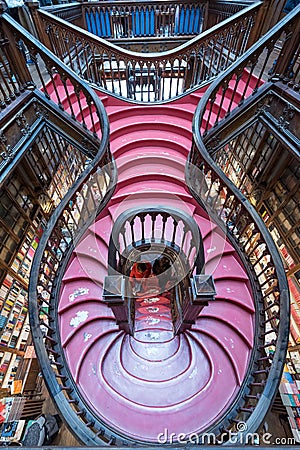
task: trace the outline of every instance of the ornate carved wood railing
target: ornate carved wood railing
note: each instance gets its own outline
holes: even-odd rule
[[[42,237],[35,255],[30,276],[29,291],[29,306],[31,330],[34,339],[36,352],[43,371],[43,375],[53,399],[59,406],[60,411],[64,411],[64,417],[71,427],[79,428],[78,436],[84,442],[88,436],[93,444],[108,443],[107,435],[98,438],[96,433],[101,431],[102,427],[101,423],[95,424],[98,432],[95,432],[94,424],[85,418],[82,412],[82,406],[78,400],[78,394],[71,395],[71,389],[65,386],[67,369],[63,366],[62,352],[60,348],[60,340],[53,327],[54,316],[58,313],[55,302],[61,286],[61,279],[63,275],[72,250],[87,228],[94,220],[106,203],[111,195],[116,181],[116,171],[110,155],[106,133],[98,153],[74,184],[55,211]],[[48,329],[43,343],[42,328]],[[53,371],[53,367],[58,369]]]
[[[191,0],[186,0],[182,3],[178,4],[168,0],[164,0],[158,4],[156,0],[149,0],[146,4],[140,1],[135,2],[123,1],[110,2],[108,6],[106,2],[86,2],[82,3],[82,13],[85,20],[85,29],[98,36],[104,38],[121,39],[129,37],[147,37],[147,36],[168,38],[176,36],[192,36],[201,33],[207,12],[207,2],[198,3]]]
[[[75,181],[51,217],[40,240],[30,274],[29,297],[29,309],[31,330],[36,350],[45,380],[54,400],[64,411],[65,419],[73,426],[79,426],[83,423],[76,413],[76,406],[70,408],[68,393],[63,386],[65,379],[53,371],[50,366],[61,368],[56,349],[58,342],[53,337],[52,320],[54,292],[60,288],[58,273],[65,263],[67,254],[88,225],[105,204],[114,186],[116,174],[109,148],[109,130],[107,118],[103,105],[93,91],[35,39],[18,26],[11,18],[4,14],[1,18],[2,53],[4,58],[3,72],[10,82],[14,95],[3,97],[3,108],[8,115],[10,110],[20,99],[25,101],[34,99],[45,122],[76,147],[85,154],[86,164],[82,172],[78,171]],[[28,68],[22,54],[20,40],[29,52],[34,63],[33,68]],[[26,123],[24,123],[24,140],[31,138],[26,133]],[[83,434],[94,436],[87,425],[87,431]],[[97,444],[104,441],[99,438]],[[54,95],[55,101],[49,99]],[[21,98],[28,94],[28,98]]]
[[[224,20],[230,17],[253,3],[253,0],[210,0],[209,5],[206,26],[206,30],[207,29]],[[282,10],[287,0],[269,0],[264,2],[264,10],[265,8],[264,18],[261,23],[260,31],[257,35],[257,39],[261,36],[279,21],[280,17],[282,14]]]
[[[273,62],[271,55],[278,38],[284,39],[282,49],[274,66],[270,65],[272,72],[293,87],[298,81],[298,66],[297,59],[299,42],[296,38],[299,34],[299,16],[300,6],[269,32],[236,63],[211,85],[197,107],[193,123],[194,135],[193,145],[186,171],[187,181],[192,193],[227,232],[232,241],[238,246],[252,268],[252,280],[261,296],[257,308],[260,313],[257,317],[257,328],[258,332],[254,357],[254,368],[250,369],[247,383],[243,385],[235,405],[236,417],[233,421],[241,420],[246,423],[243,435],[257,431],[257,425],[265,416],[278,389],[286,353],[289,331],[289,298],[287,281],[281,258],[273,240],[260,216],[243,195],[215,164],[209,153],[209,146],[218,142],[218,131],[238,117],[241,110],[247,114],[252,102],[267,91],[265,86],[260,87],[259,79],[250,87],[250,74],[259,76],[267,69],[265,64],[258,66],[258,61],[263,54],[267,61]],[[234,109],[230,100],[224,111],[225,93],[228,88],[240,92],[240,105]],[[291,65],[291,55],[295,55],[295,60]],[[213,127],[207,126],[208,120],[212,121]],[[246,70],[249,74],[241,83]],[[252,96],[246,100],[247,94]],[[292,68],[293,76],[289,75]]]
[[[163,0],[159,3],[155,0],[151,0],[146,4],[140,1],[131,2],[118,0],[109,3],[101,1],[93,2],[84,2],[68,5],[57,5],[45,8],[45,10],[67,21],[75,24],[83,28],[100,37],[111,39],[125,40],[129,37],[158,37],[171,38],[177,36],[185,36],[190,37],[199,33],[205,29],[204,26],[207,20],[208,3],[207,0],[200,3],[192,0],[185,0],[179,4],[169,0]]]
[[[239,98],[239,106],[243,105],[248,97],[255,94],[264,80],[281,80],[291,88],[298,90],[300,75],[299,15],[300,7],[298,6],[287,16],[244,54],[239,61],[235,63],[225,71],[218,83],[214,83],[213,88],[209,88],[204,95],[201,105],[205,104],[205,108],[199,105],[196,113],[197,123],[200,126],[206,141],[209,137],[205,135],[210,129],[210,139],[212,138],[215,127],[225,119],[232,113],[240,113],[236,106],[236,99]],[[201,107],[201,118],[199,113]]]
[[[185,213],[165,208],[132,209],[120,215],[115,222],[110,239],[108,260],[109,266],[107,282],[111,281],[114,292],[117,284],[124,283],[123,292],[126,296],[122,299],[121,290],[117,289],[119,297],[119,304],[118,313],[120,317],[119,310],[123,310],[122,316],[125,329],[133,333],[135,302],[129,280],[130,270],[133,264],[140,260],[153,261],[158,258],[167,258],[170,263],[170,267],[160,274],[155,274],[161,288],[161,292],[165,291],[166,282],[170,290],[177,286],[177,300],[174,304],[175,296],[171,303],[174,303],[173,314],[174,329],[176,334],[180,330],[189,312],[191,317],[196,315],[189,310],[200,309],[192,304],[192,300],[189,292],[190,288],[190,280],[193,274],[201,274],[204,264],[204,252],[202,238],[199,228],[195,221]],[[108,304],[113,296],[113,306],[115,307],[117,296],[108,295]],[[128,305],[124,298],[128,298]]]
[[[155,0],[150,0],[146,5],[138,0],[133,3],[118,0],[110,3],[104,2],[87,2],[53,5],[44,9],[62,19],[80,26],[98,36],[110,39],[126,40],[127,37],[143,36],[144,41],[147,36],[169,38],[181,35],[191,36],[207,29],[229,18],[240,11],[256,2],[252,0],[237,1],[216,0],[212,2],[203,1],[197,4],[191,0],[186,0],[178,4],[167,0],[163,0],[158,4]]]
[[[262,296],[257,304],[257,328],[258,332],[253,353],[254,364],[248,373],[247,382],[243,385],[233,410],[232,422],[245,421],[247,425],[247,433],[254,433],[257,429],[257,424],[261,422],[268,410],[277,391],[285,358],[289,332],[289,298],[287,282],[281,258],[275,245],[261,218],[255,210],[241,193],[216,166],[208,154],[200,134],[196,132],[193,146],[190,156],[190,161],[187,167],[187,181],[193,196],[206,207],[210,214],[227,232],[235,246],[240,248],[241,254],[245,256],[247,264],[252,267],[253,274],[252,278],[257,292]],[[217,434],[221,431],[218,427],[211,431]],[[228,431],[233,428],[228,425]]]
[[[218,0],[209,1],[208,10],[208,24],[207,28],[215,25],[229,18],[243,9],[253,4],[253,0],[235,1]]]
[[[159,209],[155,208],[140,209],[132,209],[120,215],[115,223],[110,240],[109,249],[109,274],[119,273],[128,276],[129,274],[131,265],[141,256],[151,255],[159,252],[168,254],[171,250],[180,255],[180,259],[183,265],[183,272],[192,274],[194,270],[200,275],[204,262],[204,256],[202,240],[199,228],[192,218],[185,213],[164,207]]]
[[[22,94],[31,93],[40,98],[40,101],[58,108],[62,116],[73,124],[74,132],[80,142],[79,134],[90,135],[89,150],[95,154],[98,150],[102,133],[106,124],[106,113],[97,96],[88,86],[84,85],[78,76],[66,67],[62,66],[61,61],[53,55],[9,16],[5,13],[1,19],[1,31],[2,37],[0,53],[0,104],[3,110],[13,104]],[[29,53],[33,64],[29,68],[26,62],[26,57]]]
[[[45,38],[45,44],[62,60],[81,77],[98,87],[120,96],[131,99],[152,102],[173,98],[210,81],[240,56],[251,43],[256,27],[259,23],[261,2],[257,2],[236,15],[207,31],[172,51],[152,54],[138,53],[126,51],[41,10],[34,10],[34,16],[41,38]]]

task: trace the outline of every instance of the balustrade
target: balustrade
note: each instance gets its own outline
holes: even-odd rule
[[[209,2],[208,15],[208,24],[207,29],[222,21],[227,19],[253,3],[254,2],[250,0],[238,1],[214,0]]]
[[[154,244],[162,246],[160,250],[164,250],[173,249],[178,253],[182,252],[182,260],[189,271],[193,272],[195,265],[197,273],[200,273],[204,263],[202,241],[199,229],[193,219],[182,212],[176,212],[168,208],[164,208],[157,210],[153,208],[148,208],[144,210],[130,210],[126,213],[121,214],[116,221],[111,235],[109,249],[109,267],[111,271],[118,270],[123,272],[121,273],[128,275],[129,267],[121,267],[126,259],[128,264],[132,264],[132,260],[135,260],[134,255],[129,257],[131,252],[134,254],[136,248],[140,247],[140,251],[150,252],[155,250],[150,246]]]
[[[95,86],[107,90],[116,95],[135,100],[153,102],[173,98],[210,81],[219,73],[224,70],[243,53],[251,41],[259,15],[261,3],[257,2],[234,16],[173,50],[166,52],[145,54],[124,50],[77,27],[69,24],[45,11],[36,10],[33,15],[37,26],[45,43],[54,53],[57,57],[63,61],[82,78],[91,83]]]
[[[258,325],[258,337],[255,351],[257,360],[263,355],[263,365],[269,370],[253,372],[254,379],[258,380],[259,375],[265,374],[266,382],[258,392],[256,381],[254,390],[249,390],[265,398],[265,405],[258,397],[245,400],[240,399],[240,410],[248,413],[242,420],[249,420],[249,425],[247,429],[255,431],[254,418],[267,411],[277,388],[274,377],[285,356],[289,329],[288,325],[289,303],[288,287],[282,262],[275,245],[264,224],[254,209],[240,192],[222,173],[213,163],[200,140],[196,140],[194,143],[187,172],[187,181],[193,194],[207,209],[210,215],[224,227],[231,238],[241,250],[241,255],[245,255],[247,264],[252,267],[252,278],[257,295],[261,297],[256,306],[261,315],[261,319]],[[243,405],[251,405],[250,409],[244,409]],[[263,261],[267,258],[269,262],[267,267]],[[279,383],[280,377],[275,377]],[[212,185],[214,185],[212,197]]]
[[[14,26],[15,22],[10,16],[4,14],[1,19],[1,30],[3,37],[0,50],[0,105],[3,109],[17,100],[22,93],[34,93],[46,106],[50,103],[53,107],[57,106],[66,119],[72,122],[78,131],[90,135],[90,142],[86,141],[90,151],[96,153],[100,144],[101,137],[105,132],[106,123],[104,119],[106,117],[104,109],[95,93],[88,87],[84,86],[78,76],[67,68],[61,66],[61,62],[56,58],[31,35],[22,28]],[[30,67],[27,63],[26,58],[30,58]]]
[[[60,5],[44,9],[69,22],[77,22],[80,17],[84,19],[78,24],[86,30],[100,37],[105,38],[123,40],[127,38],[138,37],[158,37],[171,38],[177,36],[191,36],[202,33],[207,14],[208,2],[204,1],[200,3],[195,2],[191,0],[186,0],[182,3],[178,4],[168,0],[163,0],[159,3],[154,0],[149,0],[146,5],[140,1],[133,2],[126,1],[100,2],[82,2],[78,5]]]
[[[286,17],[269,32],[211,85],[199,103],[194,118],[194,139],[187,169],[187,181],[193,195],[206,207],[208,212],[227,232],[229,237],[241,251],[241,255],[252,268],[252,281],[258,296],[257,311],[260,311],[258,323],[258,333],[254,357],[257,363],[256,370],[248,374],[253,380],[242,389],[240,397],[237,401],[239,415],[234,421],[242,420],[246,422],[247,433],[255,432],[257,419],[265,415],[277,390],[287,348],[289,329],[289,297],[287,280],[280,255],[264,223],[254,208],[237,188],[216,165],[211,156],[222,140],[226,126],[229,134],[230,123],[238,117],[241,119],[241,110],[245,114],[246,120],[249,120],[252,103],[257,102],[256,93],[267,92],[261,81],[269,66],[269,77],[274,80],[278,79],[296,89],[299,82],[299,43],[296,38],[299,33],[299,6],[290,15]],[[234,104],[233,99],[239,93],[239,105]],[[265,108],[262,101],[258,113]],[[280,38],[281,42],[280,48],[276,45]],[[292,54],[296,56],[291,59]]]
[[[105,290],[104,294],[105,300],[112,309],[121,328],[133,335],[134,325],[134,314],[135,294],[130,286],[129,273],[134,262],[145,259],[152,261],[162,256],[167,258],[170,262],[170,268],[161,274],[157,275],[157,279],[163,281],[160,285],[166,285],[167,280],[170,290],[175,287],[175,291],[171,302],[173,315],[174,333],[181,332],[190,327],[202,308],[198,306],[199,296],[196,292],[191,296],[191,278],[195,269],[195,280],[199,281],[200,274],[204,265],[204,253],[202,239],[198,226],[192,218],[181,212],[165,208],[157,210],[153,208],[148,208],[143,210],[131,210],[120,215],[115,222],[110,239],[109,250],[109,274],[105,281]],[[204,298],[202,291],[201,306],[207,304],[208,298]]]
[[[299,90],[300,72],[300,46],[298,38],[299,28],[299,7],[296,7],[290,14],[281,21],[281,26],[278,25],[271,30],[257,43],[242,56],[240,60],[227,69],[222,76],[219,83],[215,84],[213,89],[209,89],[204,95],[202,106],[204,103],[206,108],[201,108],[202,113],[201,118],[198,119],[200,108],[200,104],[196,113],[196,120],[205,136],[209,130],[211,136],[215,127],[225,119],[236,109],[236,100],[239,99],[239,106],[243,105],[249,97],[255,95],[258,89],[265,81],[272,80],[276,81],[281,80],[291,88]]]
[[[133,4],[129,2],[114,2],[109,5],[101,2],[92,5],[89,3],[83,3],[82,8],[85,19],[85,29],[100,37],[118,39],[137,37],[148,37],[147,36],[168,38],[181,35],[191,36],[201,33],[203,26],[203,22],[206,15],[207,2],[200,3],[196,3],[189,1],[182,4],[178,4],[169,1],[158,4],[150,0],[146,5],[140,2],[136,2]]]

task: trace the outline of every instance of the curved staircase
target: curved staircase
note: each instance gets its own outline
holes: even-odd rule
[[[107,205],[76,246],[64,275],[58,303],[58,327],[65,360],[87,408],[114,433],[131,441],[158,443],[159,434],[166,429],[176,437],[180,432],[188,435],[205,431],[224,415],[235,399],[245,378],[251,358],[255,329],[254,321],[255,305],[248,276],[235,249],[208,215],[196,202],[187,188],[184,177],[186,160],[191,144],[191,121],[200,93],[195,93],[169,104],[152,106],[132,105],[109,96],[102,98],[110,120],[111,136],[111,150],[115,158],[118,170],[118,181],[115,192]],[[102,288],[104,278],[107,274],[108,244],[114,221],[122,212],[133,207],[155,206],[172,207],[189,213],[196,221],[202,234],[205,254],[205,272],[214,276],[217,294],[215,301],[205,308],[190,331],[174,336],[169,306],[165,298],[159,298],[156,308],[143,299],[137,304],[136,329],[134,336],[130,336],[119,330],[112,312],[103,301]]]
[[[289,37],[297,18],[297,10],[286,18],[255,45],[204,92],[204,88],[165,104],[144,105],[121,101],[112,96],[100,94],[110,120],[112,160],[108,142],[107,118],[103,106],[94,92],[28,33],[19,30],[9,17],[1,17],[7,50],[15,49],[8,65],[21,68],[15,81],[10,77],[17,97],[22,92],[39,103],[36,116],[43,126],[48,124],[63,134],[88,157],[87,165],[51,216],[36,251],[30,276],[29,295],[30,325],[35,346],[46,383],[61,414],[82,443],[88,445],[160,444],[162,433],[168,443],[182,442],[182,435],[195,440],[204,431],[225,435],[225,440],[230,441],[230,432],[255,432],[262,421],[276,393],[283,367],[288,338],[289,301],[285,274],[279,254],[262,220],[240,191],[228,180],[209,155],[207,142],[218,141],[219,126],[223,118],[235,116],[237,103],[245,109],[259,97],[260,81],[267,62],[258,70],[254,69],[267,44],[272,49],[284,31]],[[192,216],[199,227],[204,241],[205,273],[213,275],[217,293],[215,300],[205,306],[191,328],[175,336],[168,303],[163,295],[136,300],[135,332],[131,336],[120,330],[111,311],[104,301],[102,286],[109,269],[107,265],[110,236],[114,223],[123,212],[133,207],[146,208],[151,206],[172,208]],[[33,58],[39,81],[35,81],[22,58],[16,58],[20,53],[20,39],[24,42]],[[274,70],[281,76],[288,72],[279,58]],[[112,195],[111,190],[116,177],[115,162],[118,173],[118,180]],[[268,59],[273,58],[273,52],[268,50]],[[191,127],[193,117],[193,138]]]

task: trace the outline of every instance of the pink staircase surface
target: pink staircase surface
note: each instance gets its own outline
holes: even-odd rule
[[[254,301],[247,274],[232,245],[196,202],[187,189],[184,176],[186,159],[191,147],[191,120],[202,91],[163,105],[134,105],[107,95],[102,97],[109,117],[111,130],[111,147],[118,169],[118,184],[111,200],[77,246],[63,278],[58,309],[60,334],[66,360],[80,392],[87,405],[108,427],[132,440],[156,443],[158,434],[167,428],[169,433],[198,433],[205,430],[223,415],[233,402],[245,377],[251,355],[254,336]],[[112,313],[102,300],[102,285],[107,272],[108,243],[114,220],[124,211],[132,207],[145,207],[155,205],[171,207],[190,213],[197,222],[204,239],[205,271],[214,276],[217,294],[216,300],[203,309],[192,329],[179,336],[174,336],[169,300],[162,295],[139,299],[136,303],[135,337],[131,337],[119,330]]]

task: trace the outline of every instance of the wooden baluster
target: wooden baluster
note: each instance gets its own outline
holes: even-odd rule
[[[129,224],[130,222],[131,236],[131,243],[133,244],[135,241],[135,236],[134,225],[135,217],[134,217],[130,220]]]
[[[216,70],[215,68],[217,75],[223,68],[223,60],[225,41],[225,37],[221,34],[219,37],[218,41],[221,42],[221,46],[219,50],[218,63],[217,61]]]
[[[186,253],[184,249],[185,242],[187,238],[187,236],[189,229],[185,223],[181,222],[183,224],[182,233],[183,233],[181,239],[181,243],[177,245],[181,246],[179,247],[184,251],[185,255]]]
[[[94,73],[94,77],[93,81],[97,84],[98,84],[105,89],[108,90],[108,87],[106,81],[106,74],[104,64],[104,57],[102,54],[97,60],[93,51],[92,62],[93,71]]]
[[[212,125],[210,125],[210,121],[214,104],[215,104],[216,97],[216,93],[214,92],[213,92],[210,99],[209,98],[208,105],[208,116],[206,120],[204,135],[205,135],[209,128],[214,125],[215,121]]]
[[[67,79],[64,77],[60,77],[60,81],[62,82],[66,95],[68,104],[68,108],[67,109],[69,108],[71,112],[71,116],[74,120],[76,118],[75,115],[72,102],[70,98],[69,89],[69,87],[67,85]]]
[[[77,98],[77,103],[79,107],[81,119],[81,122],[84,128],[87,129],[87,126],[85,120],[85,116],[82,107],[81,99],[80,96],[82,91],[79,85],[79,84],[76,86],[74,86],[74,91]]]
[[[118,247],[116,247],[118,251],[122,253],[127,246],[126,233],[126,224],[124,224],[124,225],[120,230],[119,236],[114,236],[114,244]],[[123,248],[121,245],[121,238],[123,242]]]
[[[3,57],[1,53],[0,54],[0,63],[3,68],[3,71],[1,71],[1,79],[0,88],[3,96],[3,100],[2,104],[5,108],[5,104],[7,104],[11,103],[11,100],[14,100],[18,94],[18,89],[14,82],[13,81],[13,76],[12,71],[9,65],[5,59]]]
[[[173,219],[173,234],[171,240],[171,245],[174,246],[176,238],[176,233],[178,225],[178,221],[175,219]]]
[[[141,231],[141,238],[143,244],[145,241],[145,215],[143,214],[141,215],[140,215]]]
[[[220,105],[218,105],[218,108],[217,117],[216,117],[214,126],[216,126],[218,123],[221,115],[221,120],[225,115],[225,113],[223,113],[222,109],[224,101],[225,97],[226,99],[226,94],[228,89],[228,85],[224,84],[219,87],[219,91],[222,90],[221,98],[220,101]]]
[[[163,242],[165,238],[165,233],[167,220],[168,218],[167,214],[163,213],[162,216],[162,222],[163,226],[162,227],[161,238],[161,242]]]
[[[155,238],[155,226],[156,218],[159,216],[155,213],[151,213],[150,215],[151,219],[151,240],[154,240]]]

